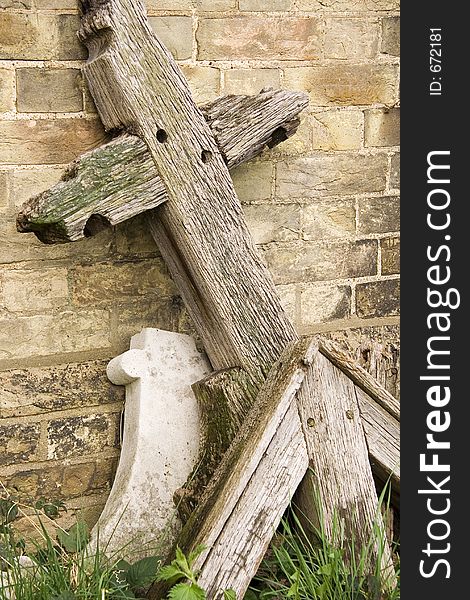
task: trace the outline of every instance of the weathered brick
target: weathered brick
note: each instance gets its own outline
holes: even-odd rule
[[[206,12],[215,11],[220,11],[229,10],[237,8],[237,0],[196,0],[197,4],[195,5],[202,11],[208,11]]]
[[[312,129],[312,143],[313,149],[326,150],[353,150],[362,148],[363,134],[363,115],[362,111],[350,110],[334,110],[313,114],[310,121]]]
[[[391,160],[390,181],[390,187],[393,189],[400,189],[400,153],[397,153],[392,156]]]
[[[312,106],[345,105],[365,105],[379,103],[387,105],[394,105],[398,98],[398,73],[396,65],[382,64],[384,65],[372,64],[351,65],[342,63],[332,65],[308,67],[285,68],[284,87],[288,89],[303,90],[309,92]]]
[[[149,13],[161,10],[167,10],[180,11],[186,10],[190,11],[193,6],[194,0],[145,0],[145,4]]]
[[[325,23],[324,54],[325,58],[340,59],[355,59],[372,58],[377,55],[379,39],[379,23],[378,19],[351,18],[345,18],[327,19]]]
[[[86,494],[88,492],[92,491],[92,483],[96,467],[95,463],[87,463],[83,464],[77,464],[66,466],[64,468],[61,490],[63,495],[69,498],[71,498]]]
[[[300,294],[301,320],[302,326],[310,327],[316,324],[335,320],[349,318],[351,310],[351,290],[350,286],[344,285],[314,284],[307,284]]]
[[[216,68],[201,66],[185,65],[181,65],[183,73],[189,83],[194,101],[199,104],[203,104],[212,100],[218,96],[220,92],[220,71]]]
[[[32,4],[31,5],[31,0],[0,0],[0,8],[4,9],[7,8],[15,8],[19,9],[23,8],[26,9],[30,9]]]
[[[51,15],[40,13],[15,13],[1,12],[0,17],[0,59],[43,60],[73,60],[87,58],[87,52],[85,47],[81,45],[76,34],[79,27],[79,15]]]
[[[286,312],[287,316],[295,324],[297,313],[297,285],[293,284],[288,284],[286,285],[277,285],[276,290],[279,296],[282,306]]]
[[[309,115],[305,113],[301,113],[300,118],[300,124],[295,134],[290,137],[279,145],[269,151],[269,157],[275,158],[281,156],[298,156],[307,154],[312,151],[312,120]]]
[[[370,147],[395,146],[400,144],[400,108],[396,108],[387,110],[375,109],[365,111],[365,145]]]
[[[29,423],[25,424],[0,425],[0,465],[5,465],[32,460],[37,457],[40,434],[40,425]]]
[[[82,363],[73,363],[43,367],[34,367],[0,372],[0,410],[3,417],[25,416],[80,407],[88,407],[124,401],[124,387],[112,385],[106,375],[107,361],[89,361]]]
[[[276,17],[257,17],[241,16],[230,18],[210,18],[201,20],[197,33],[197,38],[199,47],[198,58],[204,60],[266,59],[273,60],[284,59],[307,60],[318,58],[320,50],[321,24],[316,18]]]
[[[381,259],[382,275],[388,275],[396,274],[400,273],[400,238],[396,237],[394,238],[388,238],[381,240]]]
[[[7,189],[8,181],[8,177],[7,173],[3,172],[0,172],[0,209],[7,206],[8,202],[8,187]]]
[[[263,204],[261,205],[252,205],[244,207],[245,216],[251,233],[256,244],[264,244],[276,241],[290,241],[298,239],[300,234],[300,207],[293,205],[286,205],[288,206]]]
[[[394,56],[400,56],[400,17],[396,16],[394,17],[387,17],[382,20],[382,37],[381,52]]]
[[[15,81],[14,70],[10,69],[6,69],[0,68],[0,112],[4,112],[12,110],[14,107],[14,91]]]
[[[247,163],[236,168],[232,173],[232,177],[237,195],[242,202],[249,202],[259,200],[267,199],[271,197],[271,193],[273,172],[273,164],[266,162],[259,162],[257,163]]]
[[[96,492],[98,490],[109,491],[116,472],[118,462],[118,458],[105,458],[96,460],[96,466],[93,481],[93,488]]]
[[[271,247],[264,251],[265,258],[276,283],[287,283],[321,281],[377,275],[378,244],[376,240],[364,240],[366,241],[335,243],[324,245],[305,243],[287,247]]]
[[[356,312],[359,317],[364,318],[395,316],[399,316],[400,300],[400,281],[396,279],[359,284],[356,287]]]
[[[292,0],[239,0],[239,7],[240,11],[260,11],[258,12],[267,11],[287,11],[291,9],[293,4]]]
[[[18,472],[6,477],[2,477],[2,482],[8,490],[13,490],[18,495],[20,499],[26,499],[28,500],[38,498],[40,494],[39,492],[40,486],[40,473],[36,470],[27,470]]]
[[[49,10],[53,9],[58,10],[60,9],[73,10],[77,11],[78,8],[76,0],[35,0],[35,5],[37,9],[49,9]]]
[[[10,185],[10,196],[12,205],[19,208],[28,200],[32,197],[48,189],[57,183],[60,179],[64,171],[63,167],[42,166],[39,168],[34,168],[11,171],[9,175]]]
[[[0,304],[10,312],[33,311],[41,312],[41,311],[60,307],[67,303],[68,297],[67,268],[20,269],[0,269]]]
[[[359,203],[358,234],[383,233],[399,231],[400,227],[400,197],[380,197],[360,199]]]
[[[162,17],[150,17],[149,20],[152,27],[162,42],[177,60],[183,60],[191,58],[192,52],[192,21],[191,17],[181,16],[166,16]]]
[[[331,195],[360,193],[384,190],[386,181],[386,173],[389,161],[385,155],[375,155],[339,154],[337,155],[319,155],[311,157],[299,158],[277,164],[276,191],[277,196],[283,198],[308,198]]]
[[[150,232],[146,215],[139,215],[120,224],[116,228],[116,245],[118,254],[123,257],[141,257],[158,256],[159,254],[156,244]]]
[[[303,208],[303,225],[302,236],[304,240],[313,241],[331,238],[339,238],[350,237],[355,234],[356,224],[356,214],[354,200],[332,200],[326,202],[322,201],[313,203]]]
[[[109,348],[109,315],[107,311],[101,310],[63,312],[56,315],[47,314],[24,317],[0,317],[0,359],[23,358],[33,356],[42,356],[58,354],[66,352],[95,351],[102,349]]]
[[[43,164],[62,164],[70,162],[86,151],[91,149],[103,143],[107,138],[100,121],[96,119],[58,119],[56,120],[0,121],[0,163],[24,165]]]
[[[100,453],[114,447],[117,416],[113,414],[98,414],[96,415],[67,417],[51,420],[47,426],[47,453],[48,459],[62,459]]]
[[[117,301],[134,301],[143,296],[170,297],[177,293],[176,289],[162,260],[153,259],[152,261],[145,261],[122,263],[108,263],[80,266],[71,269],[72,287],[72,295],[73,301],[77,306],[88,305],[95,305]]]
[[[17,111],[22,112],[35,112],[39,113],[50,112],[78,112],[83,110],[83,98],[80,69],[53,69],[19,68],[17,72]]]
[[[298,10],[307,11],[343,11],[347,12],[356,11],[398,11],[400,7],[400,0],[296,0],[296,5]]]
[[[258,94],[264,88],[270,87],[277,89],[280,85],[280,71],[276,69],[262,68],[255,68],[251,69],[232,69],[224,72],[224,94]]]

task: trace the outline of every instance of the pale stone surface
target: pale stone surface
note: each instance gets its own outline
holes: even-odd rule
[[[163,17],[150,17],[149,20],[152,27],[160,39],[177,60],[183,60],[191,58],[192,52],[192,21],[191,17],[169,16]]]
[[[358,203],[358,230],[359,234],[395,232],[400,230],[400,198],[396,196],[390,197],[376,197],[360,199]]]
[[[204,60],[266,59],[271,60],[293,59],[298,60],[311,60],[319,57],[321,40],[321,25],[318,19],[313,18],[305,19],[293,17],[286,17],[278,18],[241,16],[229,18],[201,19],[197,34],[199,59]]]
[[[80,70],[76,69],[53,69],[21,68],[17,71],[17,111],[22,112],[78,112],[83,110],[83,103],[82,84]]]
[[[36,168],[17,170],[10,172],[11,191],[10,194],[12,203],[16,208],[20,208],[23,204],[33,196],[46,190],[56,184],[60,179],[64,171],[63,167],[41,166],[40,168]]]
[[[390,186],[393,189],[400,189],[400,153],[395,153],[391,158]]]
[[[370,147],[391,146],[395,146],[400,144],[400,108],[394,108],[387,110],[374,109],[365,111],[365,145]]]
[[[9,270],[0,268],[0,305],[11,312],[32,311],[39,311],[61,307],[68,302],[67,269],[63,268]]]
[[[332,65],[305,67],[286,68],[283,85],[285,89],[303,90],[309,93],[312,106],[345,105],[366,105],[379,103],[391,106],[398,101],[398,69],[396,65],[363,64],[353,65],[340,63]]]
[[[296,0],[296,5],[299,10],[306,11],[352,11],[397,11],[400,7],[400,0]]]
[[[355,233],[356,225],[356,217],[355,204],[353,200],[332,200],[316,202],[303,208],[303,230],[302,235],[303,239],[310,241],[333,238],[351,237]]]
[[[198,8],[202,11],[208,11],[206,12],[215,11],[220,11],[229,10],[237,8],[237,0],[195,0],[196,6]]]
[[[351,296],[351,287],[343,285],[315,284],[308,284],[303,289],[300,296],[301,316],[301,322],[303,326],[311,327],[316,324],[334,320],[347,318],[350,314]]]
[[[8,181],[8,176],[6,172],[0,172],[0,209],[7,206],[8,204],[8,187],[7,189]]]
[[[239,0],[239,9],[242,11],[286,11],[292,8],[293,0]]]
[[[62,164],[70,162],[83,153],[105,142],[107,138],[100,122],[96,119],[58,119],[52,120],[0,121],[0,162],[8,164],[28,165],[39,164]]]
[[[147,8],[149,14],[157,10],[191,10],[195,0],[145,0],[145,4]]]
[[[382,19],[382,39],[381,52],[394,56],[400,56],[400,17],[396,16],[394,17],[390,17]]]
[[[335,59],[355,59],[372,58],[377,54],[379,37],[379,23],[378,19],[350,18],[346,18],[327,19],[325,23],[324,52],[325,57]]]
[[[332,110],[313,114],[310,119],[312,131],[312,148],[327,151],[340,150],[357,150],[362,147],[363,139],[363,123],[364,121],[363,112],[358,110]]]
[[[375,155],[371,156],[352,154],[339,154],[337,155],[320,155],[296,159],[279,163],[277,167],[276,188],[276,195],[281,198],[314,198],[320,196],[353,194],[366,192],[381,191],[385,189],[388,160],[387,155]]]
[[[94,531],[94,536],[99,531],[100,543],[110,542],[108,553],[130,543],[126,551],[128,555],[145,554],[145,545],[158,545],[163,552],[172,545],[178,525],[173,499],[174,492],[184,484],[195,464],[199,445],[199,420],[197,403],[190,386],[212,371],[207,361],[196,349],[193,338],[184,335],[148,328],[133,337],[130,350],[109,363],[108,375],[113,383],[126,385],[126,408],[121,456],[113,487],[104,510]]]
[[[261,205],[252,205],[244,207],[245,216],[251,233],[256,244],[264,244],[277,241],[291,241],[300,238],[300,207],[293,205],[284,206],[282,205],[271,205],[263,204]]]
[[[303,243],[280,248],[273,246],[264,251],[264,255],[276,283],[312,282],[377,275],[378,246],[376,240],[365,240],[356,242],[341,242],[326,244]]]
[[[216,97],[220,95],[220,71],[216,68],[203,66],[181,65],[183,73],[189,83],[194,101],[198,104],[203,104],[215,99]]]
[[[248,202],[267,199],[271,197],[272,190],[273,164],[268,162],[260,162],[258,163],[249,163],[240,166],[233,170],[231,174],[237,195],[242,202]]]
[[[14,89],[15,73],[13,69],[8,69],[0,68],[0,112],[4,112],[12,110],[14,107]]]
[[[32,316],[0,317],[0,359],[23,358],[33,356],[44,356],[70,352],[93,351],[109,348],[109,312],[104,310],[92,310],[88,311],[65,311],[55,315],[47,314],[39,314]]]
[[[264,88],[270,87],[276,89],[280,87],[280,72],[278,69],[260,68],[253,68],[249,69],[232,69],[224,72],[224,94],[244,94],[249,95],[258,94]]]

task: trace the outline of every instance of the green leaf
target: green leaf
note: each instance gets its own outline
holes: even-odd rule
[[[176,566],[172,563],[173,564],[163,566],[159,571],[157,578],[158,581],[167,581],[169,582],[174,581],[175,583],[182,578],[186,578],[186,573],[182,571]]]
[[[248,589],[246,593],[245,592],[244,600],[258,600],[258,595],[252,589]]]
[[[18,514],[18,507],[15,502],[10,499],[0,499],[0,520],[3,524],[7,524],[13,521],[17,518]]]
[[[58,530],[56,536],[61,546],[69,553],[76,553],[83,549],[89,541],[89,529],[87,524],[83,521],[77,521],[68,531]]]
[[[297,569],[290,578],[291,584],[291,585],[288,591],[287,596],[289,598],[293,598],[296,600],[300,599],[299,598],[300,573]]]
[[[225,591],[224,589],[223,596],[224,600],[237,600],[237,596],[235,591],[232,589],[226,589]]]
[[[206,547],[205,545],[201,544],[195,547],[195,549],[189,553],[187,561],[189,565],[190,569],[192,566],[197,558],[205,551]]]
[[[168,595],[168,600],[206,600],[206,593],[202,588],[195,584],[180,583],[171,588]]]
[[[126,580],[132,589],[143,588],[149,585],[156,579],[157,571],[160,561],[157,556],[149,556],[151,557],[146,557],[129,566],[125,572]]]

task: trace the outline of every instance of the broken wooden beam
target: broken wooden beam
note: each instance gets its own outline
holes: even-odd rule
[[[167,200],[165,187],[146,145],[141,139],[133,135],[122,134],[106,144],[83,155],[69,166],[56,186],[32,198],[24,204],[17,218],[17,227],[20,232],[34,232],[42,242],[51,244],[74,241],[97,234],[104,227],[118,224],[142,212],[155,208]],[[265,147],[273,147],[294,134],[300,122],[298,116],[308,103],[307,95],[301,92],[275,91],[269,90],[254,96],[224,96],[200,108],[213,133],[221,153],[230,170],[260,154]]]
[[[378,531],[385,534],[372,475],[353,382],[320,353],[316,340],[303,340],[288,346],[269,374],[240,430],[215,473],[198,506],[183,529],[178,543],[186,553],[201,543],[206,549],[197,560],[195,568],[200,570],[199,582],[211,600],[222,598],[223,588],[233,588],[239,598],[243,596],[262,559],[276,528],[297,486],[314,484],[319,491],[321,504],[324,508],[323,521],[327,537],[334,543],[335,521],[340,530],[346,531],[357,544],[373,541]],[[383,566],[386,579],[394,579],[389,549],[383,551]],[[157,583],[147,596],[152,599],[163,597],[164,587]],[[305,507],[307,515],[312,521],[318,518],[318,507],[310,503]],[[306,473],[309,465],[317,476]],[[377,549],[372,542],[372,560]]]
[[[89,49],[89,58],[83,70],[105,129],[125,128],[137,134],[146,144],[167,191],[168,201],[158,207],[158,224],[152,227],[162,254],[202,339],[214,370],[236,366],[244,368],[259,386],[286,345],[298,337],[282,306],[270,273],[258,253],[247,226],[241,204],[236,195],[230,175],[210,128],[203,115],[192,100],[188,84],[172,56],[159,40],[150,26],[142,1],[126,0],[90,0],[83,2],[80,36]]]

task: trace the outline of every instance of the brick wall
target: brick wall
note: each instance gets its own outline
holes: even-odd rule
[[[192,330],[176,290],[140,217],[83,242],[58,246],[43,246],[33,237],[15,233],[15,213],[24,201],[57,181],[65,164],[106,138],[79,70],[87,53],[75,36],[78,20],[75,0],[0,0],[0,480],[26,497],[62,498],[94,520],[105,500],[119,452],[118,428],[124,392],[106,382],[105,362],[127,348],[130,336],[146,325],[181,331]],[[396,343],[399,311],[399,110],[398,106],[399,2],[393,0],[147,0],[151,23],[181,64],[199,103],[227,93],[256,93],[266,85],[310,92],[310,107],[295,138],[233,174],[253,235],[271,270],[284,303],[300,333],[331,331],[357,349],[366,335]]]

